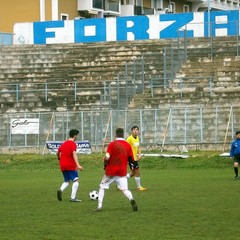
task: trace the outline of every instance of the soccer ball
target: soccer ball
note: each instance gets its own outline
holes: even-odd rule
[[[89,198],[92,200],[97,200],[98,198],[98,192],[95,190],[91,191],[89,194]]]

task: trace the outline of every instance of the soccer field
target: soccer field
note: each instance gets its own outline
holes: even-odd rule
[[[238,206],[240,195],[240,181],[233,181],[233,172],[231,164],[225,159],[218,160],[224,162],[222,166],[214,161],[215,167],[200,166],[190,159],[185,160],[161,159],[145,158],[142,163],[142,184],[150,189],[142,193],[135,190],[135,183],[133,178],[129,180],[129,186],[139,206],[139,212],[133,212],[130,204],[121,192],[117,191],[114,185],[106,192],[103,212],[94,212],[97,202],[89,199],[88,194],[90,190],[98,190],[98,185],[103,173],[101,160],[96,160],[99,156],[85,157],[81,156],[85,171],[80,173],[80,185],[78,196],[82,201],[81,203],[69,203],[70,187],[64,192],[63,201],[59,202],[56,197],[56,192],[62,181],[62,177],[56,161],[53,156],[16,156],[0,156],[0,173],[1,179],[0,183],[1,203],[0,213],[1,217],[0,225],[1,239],[125,239],[239,239]]]

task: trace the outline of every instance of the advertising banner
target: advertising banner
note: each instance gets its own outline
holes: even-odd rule
[[[85,141],[76,141],[77,149],[77,153],[88,154],[92,153],[91,152],[91,146],[89,141],[87,140],[83,140]],[[46,144],[47,148],[50,152],[54,154],[54,153],[56,154],[58,149],[60,146],[64,141],[47,141]]]
[[[22,118],[20,119],[12,119],[10,125],[11,123],[11,134],[39,134],[39,119],[34,118],[30,118],[26,119],[27,118]]]

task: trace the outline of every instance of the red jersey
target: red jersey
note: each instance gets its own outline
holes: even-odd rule
[[[61,171],[70,170],[76,170],[77,166],[74,160],[73,155],[73,151],[76,151],[77,147],[75,142],[68,140],[67,140],[58,148],[58,152],[60,152],[60,167]]]
[[[130,144],[126,142],[123,138],[117,138],[117,139],[113,141],[108,145],[107,152],[109,153],[110,157],[106,166],[105,173],[109,176],[124,176],[127,174],[127,170],[128,160],[130,156],[133,160],[133,154],[132,149]]]

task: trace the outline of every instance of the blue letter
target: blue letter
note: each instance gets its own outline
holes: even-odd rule
[[[227,33],[225,34],[220,34],[221,36],[225,35],[227,36],[234,35],[238,35],[239,33],[239,28],[238,24],[239,20],[239,12],[238,10],[234,10],[232,11],[222,11],[210,12],[210,24],[209,26],[208,19],[208,12],[205,12],[205,16],[204,17],[205,21],[204,28],[204,36],[207,37],[208,35],[208,29],[210,29],[211,34],[209,35],[213,36],[216,36],[216,30],[218,29],[222,29],[227,30]],[[225,18],[227,20],[224,20],[224,16]],[[219,16],[219,21],[218,19]]]
[[[55,32],[47,32],[46,29],[51,28],[60,28],[64,27],[64,21],[49,21],[47,22],[35,22],[33,23],[34,39],[34,44],[46,44],[46,39],[49,38],[54,38],[55,36]]]
[[[186,13],[184,14],[164,14],[160,15],[160,21],[174,21],[174,23],[173,23],[160,32],[160,38],[173,38],[184,37],[184,29],[179,29],[188,23],[193,20],[193,13]],[[186,28],[186,37],[193,37],[193,30],[187,30]]]
[[[147,32],[147,31],[149,28],[149,21],[148,17],[144,16],[137,16],[133,17],[121,17],[116,19],[117,21],[117,40],[131,40],[127,38],[127,33],[130,32],[134,35],[134,40],[142,40],[149,39],[149,35]],[[127,26],[128,22],[130,25],[132,22],[132,26]]]
[[[102,19],[92,19],[76,20],[74,21],[74,25],[75,43],[88,42],[95,42],[106,41],[106,19],[104,18],[100,18]]]

